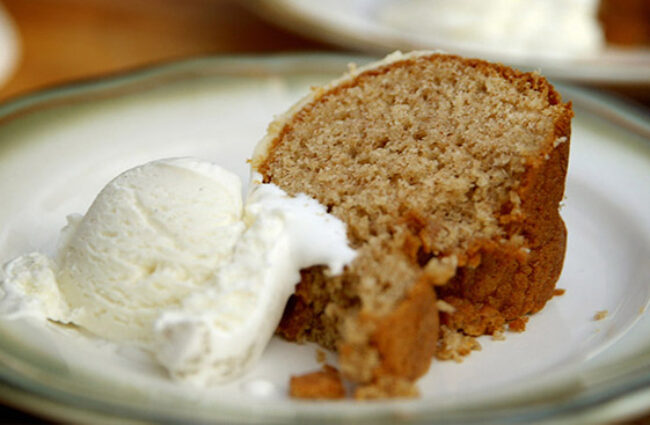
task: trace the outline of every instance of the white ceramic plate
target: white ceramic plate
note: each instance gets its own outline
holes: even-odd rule
[[[482,338],[483,351],[472,354],[464,363],[435,362],[420,383],[421,399],[375,403],[291,401],[287,396],[287,376],[317,369],[314,347],[273,340],[258,367],[237,382],[203,391],[170,381],[143,352],[124,349],[64,327],[28,322],[0,322],[0,396],[24,408],[72,420],[98,421],[118,418],[175,423],[211,421],[290,422],[353,419],[362,422],[495,423],[592,419],[602,421],[637,413],[650,405],[650,315],[645,311],[650,297],[650,133],[647,118],[623,106],[573,88],[559,86],[565,97],[574,101],[575,111],[566,204],[562,211],[569,231],[568,254],[558,287],[568,290],[531,319],[524,334],[507,333],[506,342]],[[210,58],[179,63],[123,76],[38,93],[0,106],[0,262],[31,250],[51,251],[68,212],[84,212],[102,186],[119,172],[143,162],[162,157],[192,155],[224,165],[247,179],[246,160],[274,114],[281,112],[315,85],[340,75],[352,57],[295,55],[263,58]],[[595,313],[607,309],[607,319],[594,321]]]
[[[650,48],[620,48],[608,46],[601,53],[580,59],[550,58],[534,51],[525,54],[510,54],[485,46],[479,46],[444,37],[401,29],[387,24],[380,18],[382,9],[389,3],[404,2],[405,0],[255,0],[248,3],[253,10],[272,21],[310,37],[347,47],[375,53],[385,54],[393,50],[437,49],[466,56],[483,58],[512,65],[528,70],[539,70],[548,77],[570,81],[598,84],[650,86]]]

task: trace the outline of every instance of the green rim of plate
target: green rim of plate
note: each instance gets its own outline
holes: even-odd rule
[[[519,400],[514,404],[507,403],[458,409],[432,408],[407,409],[399,402],[376,404],[360,403],[358,408],[349,404],[321,403],[296,403],[290,408],[268,409],[264,410],[215,404],[209,411],[199,412],[188,405],[181,409],[162,406],[143,406],[123,400],[99,397],[91,391],[82,392],[30,361],[28,356],[19,359],[2,348],[5,341],[0,339],[0,399],[22,409],[53,418],[101,423],[216,423],[288,423],[346,421],[357,423],[455,423],[460,424],[541,422],[591,418],[605,420],[621,416],[619,405],[626,402],[626,413],[638,413],[650,405],[650,352],[639,353],[615,365],[599,366],[590,372],[593,384],[587,389],[568,381],[554,393],[547,392]],[[350,62],[364,63],[377,58],[328,54],[299,54],[205,57],[169,63],[119,75],[79,82],[36,92],[0,104],[0,125],[34,112],[67,104],[83,102],[148,90],[169,82],[201,77],[234,75],[253,78],[299,74],[340,74]],[[577,106],[600,119],[607,120],[635,135],[641,142],[635,145],[650,162],[650,114],[623,101],[575,87],[556,84],[559,90]]]

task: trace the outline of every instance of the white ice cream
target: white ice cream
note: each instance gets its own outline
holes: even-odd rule
[[[240,375],[258,359],[279,321],[285,304],[300,278],[299,269],[314,265],[324,265],[337,275],[356,253],[348,247],[344,223],[326,212],[318,202],[303,195],[291,198],[275,185],[252,183],[245,206],[242,200],[240,178],[212,164],[187,158],[156,161],[127,171],[112,181],[101,191],[85,216],[70,216],[54,260],[36,252],[20,257],[5,266],[3,284],[4,297],[0,303],[0,313],[9,317],[32,316],[79,325],[104,338],[143,346],[151,351],[172,376],[205,385],[228,380]]]
[[[237,176],[213,164],[187,159],[177,159],[152,162],[125,172],[109,183],[99,194],[84,217],[70,217],[68,227],[64,229],[56,260],[58,267],[57,278],[62,294],[75,313],[74,322],[97,334],[113,340],[134,340],[148,342],[152,336],[152,324],[162,309],[180,305],[185,297],[210,285],[215,270],[230,261],[235,244],[243,233],[241,183]]]
[[[510,54],[542,56],[573,57],[587,56],[600,50],[604,44],[604,36],[597,20],[598,0],[406,0],[388,2],[380,9],[378,20],[400,30],[464,44],[469,48],[482,48]]]
[[[35,252],[17,258],[5,265],[0,276],[0,297],[0,316],[10,319],[15,319],[23,317],[32,317],[43,320],[49,319],[64,323],[70,323],[71,313],[69,307],[61,295],[56,276],[56,265],[52,259],[41,253]]]

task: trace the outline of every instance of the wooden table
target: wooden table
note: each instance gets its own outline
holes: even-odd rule
[[[23,57],[16,73],[6,86],[0,88],[0,101],[24,93],[48,86],[85,78],[126,70],[158,62],[193,56],[226,53],[255,53],[303,50],[327,50],[332,48],[300,37],[266,23],[235,1],[213,0],[1,0],[17,24],[22,41]]]
[[[17,24],[22,42],[22,59],[17,71],[8,84],[0,88],[0,101],[49,86],[126,70],[159,62],[193,56],[226,53],[256,53],[304,50],[336,50],[333,47],[303,38],[266,23],[236,1],[216,0],[2,0]],[[47,423],[35,417],[0,405],[0,423]],[[633,423],[650,424],[650,416]]]

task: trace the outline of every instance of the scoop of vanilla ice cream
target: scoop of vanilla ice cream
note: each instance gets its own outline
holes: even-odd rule
[[[226,381],[241,374],[260,357],[279,322],[287,300],[294,290],[294,284],[300,281],[300,269],[317,264],[327,265],[332,274],[340,274],[345,264],[353,259],[355,254],[347,245],[346,229],[342,222],[327,212],[324,206],[305,195],[290,197],[275,185],[253,183],[246,202],[243,219],[249,225],[235,246],[231,262],[218,270],[209,289],[186,297],[180,310],[164,312],[155,324],[156,347],[155,352],[159,360],[174,377],[191,380],[200,385]]]
[[[31,253],[11,261],[4,267],[0,282],[0,316],[11,318],[29,316],[79,325],[101,337],[120,342],[136,344],[150,350],[173,377],[205,385],[229,380],[240,375],[258,360],[279,322],[286,302],[300,278],[300,269],[314,265],[326,265],[331,273],[338,274],[356,255],[348,245],[345,225],[315,200],[303,195],[291,197],[275,185],[253,182],[243,206],[240,178],[213,164],[192,159],[184,158],[155,161],[127,171],[110,182],[98,195],[85,216],[69,216],[69,222],[62,232],[54,260],[40,253]]]
[[[76,311],[75,322],[96,334],[114,340],[130,340],[146,342],[151,338],[152,325],[161,310],[178,306],[187,295],[202,289],[211,282],[214,271],[231,257],[234,246],[246,226],[241,220],[242,210],[241,183],[239,177],[213,164],[184,158],[156,161],[127,171],[110,182],[99,194],[84,217],[71,220],[64,242],[58,251],[57,262],[58,268],[57,279],[61,292],[71,309]]]

